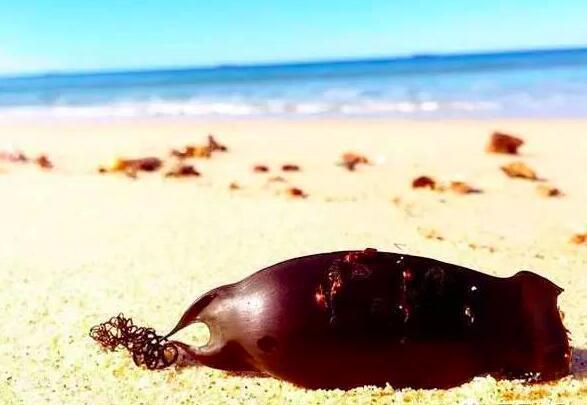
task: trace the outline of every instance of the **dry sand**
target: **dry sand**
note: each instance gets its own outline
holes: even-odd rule
[[[0,124],[0,147],[11,145],[29,154],[47,152],[57,167],[49,173],[31,166],[0,162],[0,304],[2,323],[0,338],[0,403],[227,403],[324,403],[465,402],[469,403],[530,402],[585,403],[587,393],[587,247],[569,244],[570,235],[587,227],[587,122],[554,121],[398,122],[378,120],[200,122],[162,119],[153,121],[9,123]],[[274,379],[238,377],[203,367],[153,372],[135,367],[126,352],[104,353],[87,335],[90,327],[121,311],[139,323],[167,332],[194,297],[213,287],[243,278],[258,269],[284,259],[311,253],[369,247],[433,257],[506,277],[527,268],[547,277],[566,289],[559,301],[575,346],[573,375],[553,384],[531,385],[483,377],[451,390],[400,390],[367,387],[348,391],[307,391]],[[121,175],[97,175],[96,167],[117,155],[166,157],[170,148],[203,141],[210,131],[230,147],[230,152],[195,162],[202,178],[164,179],[160,173],[142,174],[136,181]],[[519,158],[566,194],[561,198],[544,198],[537,193],[535,182],[507,178],[498,167],[515,158],[484,153],[485,140],[495,128],[521,135],[527,141]],[[481,194],[463,195],[411,189],[412,178],[427,174],[446,181],[460,178],[483,190]],[[346,150],[364,154],[375,163],[349,172],[335,164]],[[292,185],[309,193],[306,199],[290,198],[282,191]],[[303,167],[300,173],[280,173],[278,165],[291,162]],[[271,170],[268,174],[252,173],[253,164],[267,164]],[[187,339],[202,339],[202,330],[177,336]],[[274,175],[284,176],[288,183],[266,182]],[[243,189],[230,191],[227,186],[235,180]]]

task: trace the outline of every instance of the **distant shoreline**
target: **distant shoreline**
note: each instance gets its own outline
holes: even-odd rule
[[[173,73],[196,71],[211,71],[235,69],[261,69],[310,67],[324,64],[335,65],[350,65],[364,63],[391,63],[412,60],[435,59],[443,59],[480,58],[502,56],[557,55],[580,52],[587,52],[587,45],[578,47],[545,48],[529,49],[519,49],[500,51],[492,51],[452,53],[418,53],[405,55],[387,56],[379,56],[360,58],[340,58],[320,60],[277,62],[266,62],[246,64],[230,63],[221,63],[208,66],[204,65],[177,67],[156,67],[140,69],[127,69],[123,68],[115,69],[68,71],[62,71],[38,73],[10,74],[0,74],[0,80],[45,78],[50,77],[104,76],[130,74]]]
[[[378,117],[415,119],[494,118],[587,118],[587,48],[572,49],[516,51],[454,55],[415,55],[411,57],[270,65],[223,66],[211,68],[115,72],[90,74],[63,74],[0,79],[0,117],[20,117],[35,119],[50,116],[71,118],[168,116],[223,117],[231,118],[250,117]]]

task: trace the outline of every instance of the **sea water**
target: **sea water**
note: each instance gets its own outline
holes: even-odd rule
[[[246,117],[252,116],[302,117],[373,116],[407,118],[560,117],[587,117],[587,49],[560,50],[436,56],[424,55],[401,58],[250,66],[223,66],[185,69],[59,74],[13,77],[0,77],[0,117],[29,117],[34,116],[81,117],[200,116]]]

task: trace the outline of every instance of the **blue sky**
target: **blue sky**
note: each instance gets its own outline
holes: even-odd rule
[[[203,65],[226,63],[255,63],[403,55],[415,53],[443,53],[587,45],[587,0],[307,0],[137,0],[133,1],[111,0],[5,0],[0,3],[0,73],[146,68]]]

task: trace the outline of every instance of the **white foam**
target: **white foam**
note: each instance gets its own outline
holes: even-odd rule
[[[7,107],[0,109],[0,118],[31,118],[36,117],[79,118],[136,117],[145,116],[235,116],[295,115],[318,115],[323,114],[346,115],[390,115],[394,116],[441,113],[466,113],[500,109],[499,103],[484,101],[457,101],[445,102],[432,100],[420,102],[359,99],[350,101],[336,101],[320,99],[315,101],[307,100],[295,101],[283,99],[275,99],[259,101],[190,100],[186,101],[170,101],[154,99],[149,101],[135,102],[122,102],[99,105],[67,105]]]

